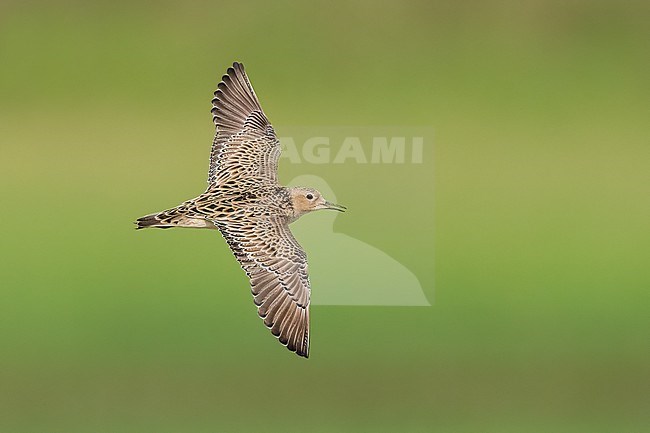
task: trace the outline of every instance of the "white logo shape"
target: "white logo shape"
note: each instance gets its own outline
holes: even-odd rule
[[[312,305],[364,305],[387,306],[431,306],[428,301],[417,278],[410,270],[381,250],[352,237],[341,233],[334,233],[333,227],[335,219],[342,214],[327,210],[312,213],[291,224],[291,230],[308,255],[310,281],[313,288],[311,298]],[[323,178],[311,175],[303,175],[293,179],[289,184],[293,186],[307,186],[315,188],[329,201],[338,203],[333,191]],[[354,211],[354,203],[340,203],[349,207],[348,214]]]

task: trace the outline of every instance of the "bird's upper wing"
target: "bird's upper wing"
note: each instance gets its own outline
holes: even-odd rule
[[[306,254],[293,236],[286,221],[274,217],[253,220],[240,219],[226,223],[215,222],[239,262],[250,279],[254,301],[258,308],[258,313],[280,342],[301,356],[308,357],[309,351],[309,319],[310,287]]]
[[[242,64],[236,62],[227,71],[214,94],[212,113],[216,128],[216,132],[211,151],[208,181],[209,188],[228,183],[234,185],[239,183],[254,184],[277,184],[277,169],[280,152],[280,144],[270,123],[264,114]]]

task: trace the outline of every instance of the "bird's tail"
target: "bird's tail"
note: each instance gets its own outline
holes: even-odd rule
[[[156,213],[156,214],[147,215],[137,219],[135,222],[136,226],[136,229],[141,229],[150,227],[165,228],[170,228],[174,225],[167,223],[163,222],[162,218],[159,217],[160,214]]]
[[[150,227],[161,228],[181,227],[204,228],[216,228],[212,222],[212,221],[206,219],[201,215],[188,215],[187,208],[182,206],[161,212],[147,215],[139,218],[135,221],[136,229],[141,229]]]

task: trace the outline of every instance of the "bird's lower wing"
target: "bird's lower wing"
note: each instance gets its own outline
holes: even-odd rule
[[[309,356],[309,319],[310,287],[306,254],[291,233],[286,222],[280,219],[269,219],[243,220],[215,223],[225,239],[250,280],[254,301],[258,308],[258,313],[266,325],[282,344],[304,358]]]

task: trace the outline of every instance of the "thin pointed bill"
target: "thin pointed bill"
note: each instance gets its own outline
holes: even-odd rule
[[[346,207],[338,204],[332,203],[327,201],[323,204],[323,208],[325,209],[329,209],[334,210],[341,212],[345,212],[347,209]]]

